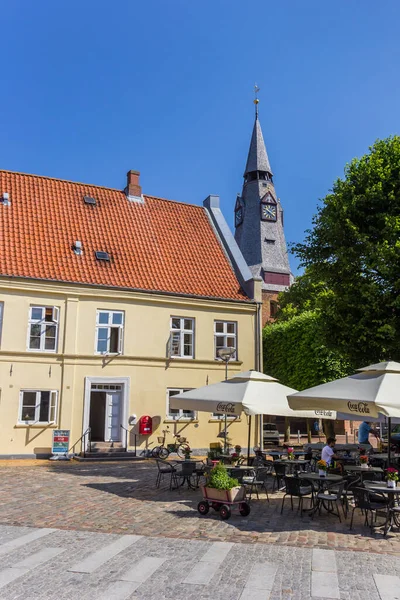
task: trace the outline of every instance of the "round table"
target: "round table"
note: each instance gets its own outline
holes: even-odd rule
[[[291,459],[285,460],[279,459],[281,460],[275,460],[273,464],[284,465],[288,465],[290,473],[297,470],[297,471],[300,470],[300,467],[304,467],[310,463],[310,460],[306,459],[302,459],[292,460]]]
[[[327,483],[341,482],[344,478],[342,476],[334,474],[328,474],[325,476],[321,476],[316,473],[299,473],[298,476],[299,478],[308,480],[312,482],[316,482],[318,485],[318,490],[317,494],[323,490]],[[309,512],[312,517],[319,508],[320,504],[318,500],[316,504]],[[324,508],[330,512],[325,505],[323,499],[322,502]]]
[[[400,494],[400,486],[396,486],[396,488],[388,488],[385,483],[379,482],[367,482],[363,485],[367,490],[384,493],[388,495],[389,501],[389,506],[392,507],[395,505],[395,497]],[[395,515],[394,513],[393,517],[394,523],[398,529],[400,526],[400,516]],[[389,525],[387,532],[391,529],[392,521]]]

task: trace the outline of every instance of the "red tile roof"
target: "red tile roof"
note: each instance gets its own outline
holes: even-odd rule
[[[247,300],[213,230],[203,207],[144,195],[144,204],[130,202],[122,191],[39,176],[4,171],[0,171],[0,196],[8,191],[11,205],[7,206],[0,204],[0,275],[125,288],[237,300]],[[97,261],[94,251],[104,251],[110,254],[111,262]],[[78,257],[71,247],[77,239],[82,242],[83,253]],[[97,201],[96,206],[86,205],[83,200],[84,195],[94,197]]]

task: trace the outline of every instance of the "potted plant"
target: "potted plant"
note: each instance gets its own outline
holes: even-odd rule
[[[234,447],[234,451],[231,455],[231,461],[233,465],[237,465],[241,463],[244,458],[241,454],[242,447],[239,445],[235,445]]]
[[[390,488],[396,488],[397,482],[399,479],[399,474],[398,470],[392,467],[389,467],[386,471],[387,487]]]
[[[368,469],[368,456],[366,455],[360,455],[359,460],[360,460],[361,468]]]
[[[328,469],[328,464],[322,459],[317,462],[317,466],[319,471],[319,476],[321,477],[325,477]]]
[[[295,456],[294,453],[294,449],[293,447],[289,447],[287,448],[288,456],[289,460],[294,460]]]
[[[238,480],[230,477],[226,468],[219,464],[217,464],[211,470],[206,480],[206,485],[202,487],[203,496],[208,499],[223,502],[238,502],[245,499],[245,488],[239,484]]]
[[[185,456],[184,460],[190,460],[191,452],[192,452],[190,448],[191,447],[186,447],[184,450],[184,458]]]

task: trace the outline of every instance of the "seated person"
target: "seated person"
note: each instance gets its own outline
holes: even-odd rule
[[[337,461],[338,457],[335,453],[333,448],[334,448],[336,442],[335,438],[328,438],[326,444],[322,450],[321,457],[321,459],[325,461],[330,468],[333,459]]]

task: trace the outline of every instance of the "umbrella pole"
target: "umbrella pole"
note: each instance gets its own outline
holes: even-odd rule
[[[388,417],[388,467],[392,466],[391,465],[391,417]]]
[[[248,467],[250,464],[250,454],[251,436],[251,415],[249,415],[248,435],[248,444],[247,459]]]

